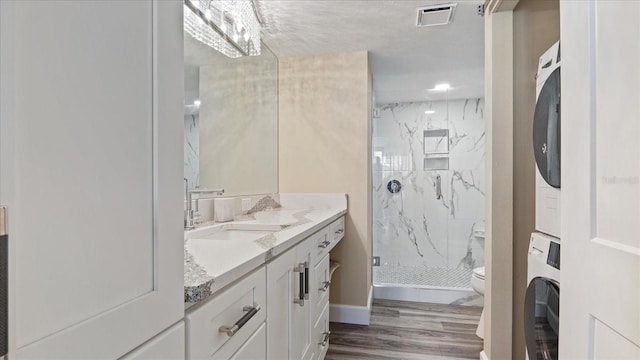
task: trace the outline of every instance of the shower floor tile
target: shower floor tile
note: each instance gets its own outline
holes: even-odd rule
[[[373,268],[374,284],[379,285],[396,285],[426,287],[440,287],[466,289],[471,289],[470,281],[472,273],[472,269],[460,268],[450,268],[430,267],[412,266],[390,265],[383,265]]]

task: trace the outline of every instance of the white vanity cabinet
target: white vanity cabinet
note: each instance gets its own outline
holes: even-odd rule
[[[0,328],[8,329],[8,359],[78,359],[155,358],[159,352],[184,357],[184,330],[178,324],[184,317],[183,291],[184,275],[182,214],[183,130],[183,1],[0,1],[0,9],[0,204],[8,206],[9,262],[8,276],[9,290],[8,324],[0,324]],[[159,335],[170,328],[169,335]]]
[[[329,252],[344,235],[344,218],[340,218],[304,240],[294,247],[267,264],[267,360],[323,359],[328,348],[329,324],[329,291],[330,287]]]
[[[281,360],[302,360],[323,359],[328,349],[329,337],[329,295],[331,270],[329,252],[344,235],[344,218],[342,217],[317,231],[260,267],[217,292],[211,298],[189,309],[186,315],[186,356],[188,360],[213,359],[254,360],[258,359]]]

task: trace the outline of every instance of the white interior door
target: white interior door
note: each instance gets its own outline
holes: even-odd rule
[[[562,185],[562,214],[560,320],[560,359],[640,359],[640,61],[640,1],[561,1],[562,91]]]
[[[0,204],[9,205],[10,285],[9,359],[36,358],[118,358],[183,317],[182,171],[182,90],[183,86],[182,5],[179,1],[0,1],[0,64]]]

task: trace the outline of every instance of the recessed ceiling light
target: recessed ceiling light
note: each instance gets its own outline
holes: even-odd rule
[[[440,83],[442,84],[438,84],[431,90],[436,91],[446,91],[450,89],[450,84],[446,83]]]
[[[201,102],[200,100],[195,100],[193,103],[194,106],[200,106]]]
[[[436,112],[433,110],[427,110],[423,113],[428,114],[433,114]]]

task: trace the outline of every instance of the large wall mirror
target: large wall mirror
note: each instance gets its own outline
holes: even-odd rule
[[[185,98],[184,115],[185,137],[184,177],[188,180],[188,188],[224,189],[224,196],[276,193],[278,189],[278,59],[263,43],[260,56],[249,56],[237,58],[229,58],[204,44],[185,33]]]

